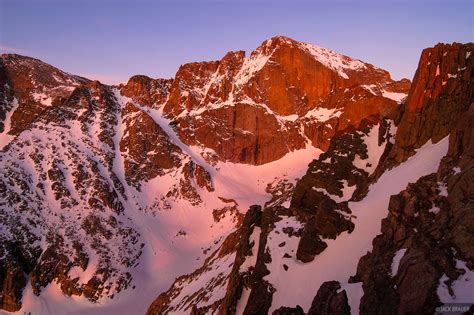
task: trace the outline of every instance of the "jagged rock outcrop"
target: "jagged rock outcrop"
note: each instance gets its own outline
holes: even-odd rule
[[[341,288],[340,284],[336,281],[330,281],[322,284],[315,297],[308,312],[308,315],[351,315],[350,307],[348,303],[347,295],[345,289],[338,292]]]
[[[410,184],[407,190],[391,197],[389,208],[390,214],[382,223],[382,234],[373,241],[374,247],[371,253],[361,259],[354,280],[362,281],[364,290],[360,311],[365,314],[377,314],[383,310],[386,314],[411,313],[427,313],[434,312],[436,306],[442,305],[437,293],[442,276],[445,274],[447,287],[467,271],[457,267],[457,261],[466,261],[469,268],[473,266],[471,243],[474,239],[474,234],[470,230],[474,221],[472,213],[474,206],[473,201],[460,200],[456,197],[450,197],[451,189],[447,191],[448,195],[443,191],[445,183],[435,173],[422,178],[414,184]],[[460,171],[457,178],[469,177],[461,181],[466,185],[462,190],[469,193],[473,192],[472,184],[467,184],[466,180],[472,180],[472,173]],[[455,185],[452,189],[456,190],[461,189]]]
[[[390,120],[380,120],[376,116],[361,122],[358,130],[353,128],[332,138],[329,149],[318,158],[311,162],[306,173],[297,183],[294,189],[291,201],[291,206],[306,223],[298,247],[297,256],[299,260],[306,263],[312,261],[316,255],[320,254],[327,246],[323,239],[334,239],[341,233],[345,231],[351,232],[355,227],[351,220],[351,211],[347,205],[348,201],[361,199],[367,191],[370,181],[370,176],[374,170],[384,150],[384,147],[394,135],[390,134]]]
[[[283,219],[281,216],[288,215],[287,209],[280,207],[276,207],[274,208],[266,208],[262,213],[260,225],[261,229],[258,242],[258,250],[256,254],[256,260],[254,266],[249,266],[250,274],[248,277],[247,288],[250,292],[243,311],[244,314],[261,314],[268,313],[272,304],[273,294],[275,290],[272,284],[263,278],[271,273],[267,265],[273,260],[269,249],[270,247],[268,243],[269,235],[275,228],[275,223]]]
[[[257,228],[261,228],[262,212],[260,206],[252,206],[245,215],[239,233],[240,240],[236,248],[236,257],[230,274],[226,292],[219,311],[222,314],[234,314],[237,310],[237,304],[246,285],[248,286],[248,278],[252,270],[245,270],[245,266],[241,268],[249,256],[256,256],[259,245],[259,240],[255,237],[251,239],[253,233],[258,234]]]
[[[473,62],[474,44],[464,44],[454,43],[452,44],[439,44],[434,47],[423,50],[410,92],[401,112],[399,120],[395,144],[388,158],[389,166],[402,162],[415,153],[413,151],[420,147],[430,139],[435,143],[447,136],[456,125],[461,116],[467,111],[474,98],[474,77]]]
[[[130,78],[128,82],[123,86],[121,86],[121,91],[122,95],[130,98],[139,104],[145,105],[151,107],[157,106],[158,104],[162,104],[166,99],[168,95],[170,87],[174,79],[153,79],[143,75],[137,75]]]
[[[197,164],[192,161],[188,161],[184,166],[182,171],[183,177],[180,181],[179,186],[180,193],[182,197],[188,200],[191,204],[196,205],[200,204],[202,201],[197,189],[201,188],[210,191],[214,191],[212,179],[209,173],[201,166]]]
[[[121,113],[124,131],[120,143],[120,150],[124,157],[124,167],[126,179],[129,185],[132,185],[139,189],[142,181],[153,179],[159,175],[163,175],[172,170],[180,167],[184,156],[180,148],[173,143],[159,125],[157,125],[150,115],[140,109],[132,103],[127,103]]]

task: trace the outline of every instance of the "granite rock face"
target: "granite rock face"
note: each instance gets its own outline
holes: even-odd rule
[[[11,111],[10,129],[7,131],[12,135],[16,135],[30,126],[30,124],[40,117],[47,109],[60,103],[77,87],[90,81],[90,80],[67,73],[36,59],[13,54],[3,54],[0,58],[0,129],[3,133],[3,126],[6,116]]]
[[[120,141],[120,150],[126,157],[124,160],[124,167],[126,179],[129,184],[139,188],[142,180],[149,180],[154,178],[159,175],[163,175],[172,170],[181,166],[182,161],[184,157],[180,148],[173,143],[159,125],[146,113],[131,103],[126,104],[121,113],[123,123],[124,133]]]
[[[308,312],[308,315],[326,314],[327,315],[348,315],[352,313],[350,309],[345,289],[338,292],[341,288],[340,284],[336,281],[330,281],[322,284],[316,295]]]
[[[151,107],[161,104],[165,101],[168,95],[170,87],[174,79],[153,79],[143,75],[137,75],[130,78],[126,85],[121,86],[121,93],[125,96],[131,98],[134,102]]]
[[[396,164],[405,160],[430,139],[435,143],[447,136],[456,125],[461,117],[468,109],[474,97],[474,73],[473,62],[474,44],[439,44],[434,47],[423,50],[409,95],[400,114],[395,144],[389,156]]]
[[[169,97],[164,106],[164,113],[175,121],[177,131],[185,143],[212,149],[221,160],[259,165],[279,159],[287,153],[304,147],[307,139],[316,147],[326,150],[333,135],[338,131],[353,127],[358,127],[362,120],[374,115],[381,117],[397,108],[397,102],[389,97],[403,97],[408,91],[410,83],[407,79],[395,83],[386,71],[317,46],[299,42],[280,36],[263,42],[247,59],[243,51],[231,52],[219,61],[185,64],[179,69],[170,88]]]

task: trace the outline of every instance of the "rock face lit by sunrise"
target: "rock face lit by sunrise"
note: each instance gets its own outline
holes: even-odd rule
[[[362,57],[351,57],[332,49],[284,36],[261,36],[257,48],[235,47],[234,51],[223,51],[211,61],[181,62],[175,74],[160,79],[137,74],[121,84],[100,75],[103,64],[73,72],[61,68],[61,59],[40,60],[32,50],[1,42],[0,69],[0,284],[0,314],[393,314],[422,314],[460,305],[467,311],[474,302],[474,257],[473,168],[474,164],[473,43],[431,44],[411,57],[420,59],[413,80],[393,78],[390,73]],[[102,21],[96,31],[109,34],[100,45],[139,41],[146,34],[119,33],[122,26],[109,16],[130,9],[130,21],[152,28],[163,24],[148,24],[149,13],[126,2],[113,4],[103,0],[87,19]],[[233,2],[214,4],[217,10],[260,12],[270,3]],[[306,20],[304,13],[293,23],[293,15],[311,4],[274,4],[288,9],[288,34]],[[5,40],[28,47],[34,40],[7,24]],[[12,16],[24,17],[36,8],[6,1],[4,6]],[[170,3],[160,2],[162,19],[180,16]],[[56,29],[50,31],[50,53],[37,53],[54,57],[54,46],[63,40]],[[119,68],[140,70],[143,60],[133,58]],[[337,10],[354,22],[339,4],[324,4],[318,9]],[[276,31],[274,23],[262,23],[255,33]],[[40,10],[64,10],[62,3],[46,3]],[[92,34],[87,23],[82,31],[63,29],[63,34]],[[215,51],[189,40],[187,49]],[[190,2],[181,13],[192,18],[187,9],[203,10]],[[427,11],[434,13],[444,7],[442,1]],[[72,2],[71,7],[90,7],[83,2]],[[204,37],[222,31],[207,28]],[[75,41],[87,43],[91,38],[78,36]],[[104,64],[116,60],[95,56]],[[176,67],[172,58],[159,61]],[[355,32],[338,28],[338,34]],[[372,14],[384,9],[374,5]],[[115,53],[129,54],[129,47]],[[107,4],[107,12],[98,10]]]

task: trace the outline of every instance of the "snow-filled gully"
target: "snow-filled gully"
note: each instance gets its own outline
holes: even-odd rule
[[[282,306],[294,307],[298,304],[307,312],[315,295],[322,283],[333,280],[339,281],[347,292],[350,306],[353,314],[358,314],[360,299],[363,293],[361,283],[352,284],[348,283],[349,277],[355,274],[359,258],[372,249],[372,241],[381,230],[381,220],[387,216],[390,196],[397,193],[406,188],[407,184],[418,180],[418,178],[436,171],[442,158],[448,151],[448,137],[435,144],[428,143],[418,150],[416,155],[412,156],[408,161],[382,175],[376,184],[371,186],[368,194],[361,202],[350,202],[349,206],[356,217],[354,221],[356,227],[352,233],[343,232],[336,240],[325,240],[329,246],[310,263],[304,264],[293,259],[284,261],[289,267],[286,272],[275,272],[264,278],[276,288],[270,313]],[[276,244],[267,244],[270,246],[278,248]],[[297,242],[293,245],[296,252]]]

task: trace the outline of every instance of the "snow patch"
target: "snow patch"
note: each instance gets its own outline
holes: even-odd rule
[[[279,116],[280,119],[287,121],[295,122],[299,117],[297,114],[292,114],[294,115],[283,116]]]
[[[14,136],[9,134],[9,132],[11,129],[11,118],[13,114],[18,107],[19,106],[18,101],[15,97],[12,103],[12,107],[6,114],[5,120],[3,121],[4,125],[4,130],[0,135],[0,150],[4,150],[3,149],[11,140],[13,140]]]
[[[439,195],[441,196],[448,197],[448,189],[445,183],[442,182],[438,182],[438,187],[440,190],[440,191]]]
[[[247,256],[245,260],[240,267],[239,272],[243,273],[247,271],[250,267],[254,267],[256,263],[257,259],[257,256],[259,248],[259,241],[261,232],[261,228],[256,226],[254,226],[252,233],[249,239],[249,243],[253,245],[251,250],[252,252],[250,256]]]
[[[435,214],[435,215],[439,213],[440,209],[439,207],[433,206],[430,210],[429,208],[429,212]]]
[[[305,118],[314,118],[318,121],[323,122],[327,121],[332,118],[336,117],[340,117],[342,113],[341,109],[337,109],[337,108],[330,109],[322,107],[318,107],[311,110],[306,113]]]
[[[35,92],[31,94],[34,100],[40,103],[45,106],[51,106],[52,104],[52,97],[47,95],[48,94]]]
[[[374,95],[378,95],[377,91],[376,89],[378,88],[377,85],[373,84],[369,85],[361,85],[361,87],[365,89]]]
[[[466,262],[457,259],[456,264],[456,268],[465,270],[465,273],[452,283],[452,289],[455,295],[451,296],[449,292],[448,287],[445,282],[449,279],[445,274],[440,278],[439,284],[437,292],[439,298],[442,303],[473,303],[472,296],[474,289],[474,270],[471,270],[467,267]]]
[[[391,274],[393,278],[397,273],[399,268],[399,267],[401,259],[403,258],[407,250],[406,248],[402,248],[397,251],[394,256],[393,259],[391,267]]]
[[[407,96],[407,94],[405,93],[389,92],[385,90],[384,90],[382,94],[382,96],[393,100],[400,104]]]
[[[342,196],[339,196],[328,193],[325,189],[317,187],[312,187],[312,190],[321,192],[325,194],[338,203],[345,201],[348,201],[352,196],[358,185],[354,185],[350,186],[349,185],[347,180],[342,180],[343,183]]]
[[[366,69],[366,65],[359,60],[355,60],[348,57],[340,54],[328,49],[320,47],[316,45],[307,43],[301,43],[301,46],[307,51],[319,62],[325,66],[336,71],[340,77],[346,79],[350,79],[346,72],[348,70],[354,71]]]

